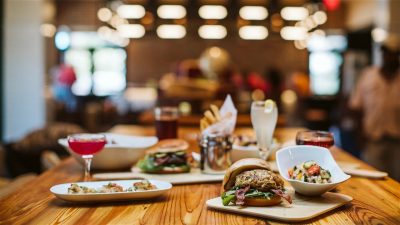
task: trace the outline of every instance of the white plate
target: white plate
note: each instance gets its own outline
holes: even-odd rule
[[[133,179],[137,178],[148,179],[153,179],[165,181],[174,184],[184,184],[203,183],[216,182],[220,182],[224,179],[224,174],[208,174],[202,173],[199,168],[192,168],[189,173],[167,174],[150,174],[141,172],[139,168],[133,167],[131,172],[104,173],[98,173],[93,175],[94,179],[102,180],[125,179]]]
[[[218,210],[247,215],[260,217],[269,219],[273,219],[288,222],[304,221],[315,217],[339,207],[351,201],[354,199],[350,196],[342,194],[328,192],[319,197],[309,197],[296,194],[293,193],[293,189],[288,188],[288,192],[292,197],[293,202],[290,205],[285,202],[275,206],[263,207],[252,207],[228,206],[224,206],[220,197],[214,198],[207,201],[206,203],[209,208],[213,208]]]
[[[61,199],[66,201],[77,202],[86,202],[109,201],[119,201],[141,199],[148,199],[157,197],[167,192],[172,187],[171,183],[163,181],[155,180],[148,180],[158,188],[154,190],[143,191],[112,193],[99,193],[77,194],[69,194],[68,189],[72,183],[68,183],[56,185],[50,188],[50,191],[57,197]],[[115,181],[108,181],[86,182],[77,182],[76,184],[84,186],[91,188],[99,188],[103,186],[101,185],[106,185],[110,182],[116,183],[121,186],[125,189],[132,187],[133,182],[138,182],[143,180],[117,180]]]
[[[231,154],[231,158],[232,162],[235,162],[241,159],[246,158],[258,158],[260,157],[258,147],[254,145],[247,146],[235,145],[235,143],[232,147]],[[274,154],[281,146],[281,144],[280,144],[274,140],[270,147],[270,155]]]

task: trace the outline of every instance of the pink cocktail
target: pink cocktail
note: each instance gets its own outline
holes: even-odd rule
[[[106,139],[105,135],[101,134],[87,134],[83,133],[85,134],[76,134],[68,136],[68,142],[70,149],[76,153],[81,155],[84,160],[85,164],[84,182],[90,180],[90,166],[93,155],[94,154],[102,150],[104,147],[106,143]]]

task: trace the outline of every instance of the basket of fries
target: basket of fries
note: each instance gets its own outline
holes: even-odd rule
[[[232,135],[235,127],[237,115],[237,111],[230,96],[228,95],[220,110],[216,105],[210,105],[210,109],[205,112],[203,117],[200,121],[201,138],[199,144],[201,151],[201,161],[200,166],[203,173],[219,174],[224,173],[227,168],[231,165],[231,161],[230,152],[232,148],[233,140]]]

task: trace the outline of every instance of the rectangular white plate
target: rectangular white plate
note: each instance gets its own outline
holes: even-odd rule
[[[350,196],[342,194],[328,192],[319,197],[310,197],[298,195],[293,193],[293,189],[288,191],[292,195],[293,201],[292,205],[284,202],[279,205],[266,207],[252,207],[228,206],[224,206],[220,197],[214,198],[207,201],[206,203],[209,208],[240,214],[265,218],[289,222],[304,221],[313,218],[343,205],[351,201],[354,199]]]
[[[102,180],[123,179],[135,179],[139,178],[146,179],[152,179],[164,181],[169,182],[173,184],[184,184],[197,183],[220,182],[223,180],[224,174],[206,174],[202,173],[200,169],[196,168],[192,168],[189,173],[171,174],[152,174],[142,173],[139,169],[134,167],[131,172],[111,173],[98,173],[93,175],[94,179]]]
[[[121,201],[125,200],[146,199],[158,197],[168,191],[173,186],[169,183],[164,181],[154,180],[148,180],[158,188],[154,190],[141,191],[127,192],[105,193],[98,193],[76,194],[69,194],[68,189],[72,183],[68,183],[56,185],[50,188],[50,191],[57,197],[61,199],[66,201],[77,202],[86,202],[109,201]],[[142,180],[116,180],[114,181],[108,181],[86,182],[76,182],[76,184],[87,187],[96,189],[102,187],[102,185],[106,185],[110,182],[116,183],[121,186],[125,189],[132,187],[132,184]]]

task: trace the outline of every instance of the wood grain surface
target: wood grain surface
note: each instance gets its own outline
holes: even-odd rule
[[[37,178],[28,183],[20,190],[0,202],[0,224],[156,224],[230,224],[281,224],[277,221],[273,221],[246,216],[226,213],[208,209],[205,204],[206,200],[219,196],[221,187],[220,183],[206,184],[179,185],[172,188],[165,196],[152,200],[128,202],[81,204],[74,204],[62,201],[53,196],[48,188],[56,184],[80,181],[83,168],[72,158],[68,158],[56,167],[42,174]],[[354,199],[351,203],[306,222],[310,224],[400,224],[400,184],[389,178],[377,180],[356,177],[352,178],[339,186],[335,191],[352,196]],[[118,126],[111,130],[118,133],[133,134],[142,134],[153,135],[154,129],[134,126]],[[354,158],[340,149],[333,147],[331,151],[337,160],[360,163],[364,169],[374,169]],[[193,150],[197,150],[196,137],[197,128],[184,128],[179,131],[181,137],[190,141]],[[278,129],[276,135],[280,141],[286,141],[292,139],[298,129]],[[249,133],[252,129],[238,129],[238,133]]]

